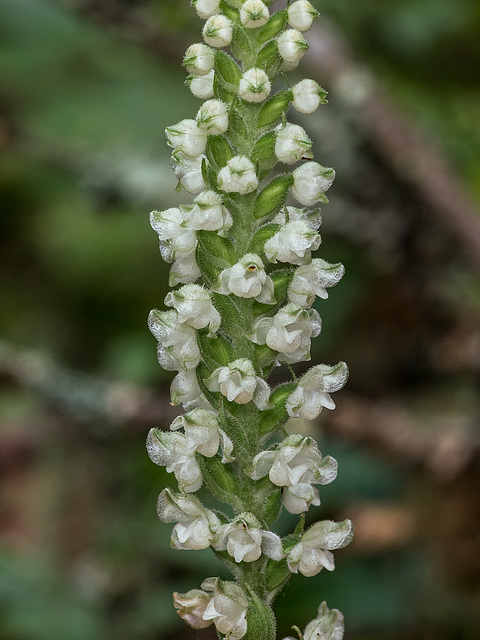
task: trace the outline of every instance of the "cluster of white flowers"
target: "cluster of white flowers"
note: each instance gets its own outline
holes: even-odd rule
[[[343,276],[343,266],[312,257],[321,244],[319,202],[328,203],[325,193],[334,181],[335,172],[313,161],[312,141],[302,126],[286,121],[289,106],[307,115],[326,102],[326,93],[314,80],[304,79],[287,90],[271,95],[277,73],[295,68],[309,47],[303,34],[319,15],[308,0],[295,0],[284,10],[271,14],[268,1],[256,0],[191,0],[198,15],[204,21],[203,42],[190,45],[183,60],[189,88],[202,102],[195,119],[185,119],[165,131],[172,150],[171,163],[180,188],[193,195],[193,203],[151,213],[150,221],[159,238],[161,254],[171,266],[169,283],[174,289],[165,296],[166,310],[151,311],[148,324],[158,344],[158,360],[164,369],[177,372],[171,384],[172,403],[185,409],[166,430],[151,429],[146,445],[151,459],[176,477],[178,491],[167,488],[160,493],[157,509],[160,520],[173,524],[171,547],[184,550],[212,548],[237,577],[237,583],[210,578],[186,594],[173,594],[178,614],[197,630],[213,623],[224,640],[275,639],[271,601],[292,573],[314,576],[322,569],[334,570],[333,551],[349,544],[353,534],[352,522],[319,521],[305,531],[301,527],[283,540],[270,528],[282,509],[300,515],[320,503],[319,487],[335,480],[338,463],[330,456],[323,456],[313,438],[297,434],[278,439],[288,418],[316,419],[323,408],[335,408],[330,394],[342,388],[349,374],[345,364],[313,366],[297,379],[271,390],[267,380],[273,366],[310,361],[311,340],[320,334],[322,323],[318,311],[312,307]],[[304,639],[342,640],[344,626],[341,614],[321,604],[317,618],[306,627]],[[205,507],[194,493],[203,485],[234,510],[234,517]],[[278,163],[298,166],[265,182],[266,173]],[[289,194],[300,206],[286,205]],[[250,583],[253,568],[258,574]]]

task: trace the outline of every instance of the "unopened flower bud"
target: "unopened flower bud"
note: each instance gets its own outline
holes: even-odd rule
[[[255,172],[255,168],[252,162],[245,156],[235,156],[228,161],[226,166],[221,169],[218,174],[218,184],[220,189],[225,192],[229,193],[233,192],[243,194],[249,193],[255,190],[258,185],[258,179]]]
[[[301,126],[293,124],[288,124],[277,132],[275,147],[275,154],[280,161],[287,164],[292,164],[300,160],[313,157],[310,151],[312,145],[312,141]]]
[[[245,72],[240,80],[239,87],[239,97],[246,101],[255,103],[262,102],[267,98],[271,90],[271,84],[267,75],[262,69],[254,68]]]
[[[214,52],[209,47],[202,43],[196,43],[189,47],[186,52],[182,63],[186,70],[190,73],[197,76],[202,76],[213,70],[215,63]]]
[[[194,7],[199,17],[206,20],[211,17],[220,13],[220,0],[192,0],[192,4]]]
[[[329,610],[325,601],[318,608],[318,614],[316,618],[308,624],[303,635],[303,640],[342,640],[344,636],[344,618],[341,612],[335,609]]]
[[[233,29],[232,22],[227,17],[222,14],[216,15],[209,18],[206,23],[202,32],[205,42],[209,45],[216,48],[221,48],[230,44],[232,39]]]
[[[318,83],[310,79],[304,79],[294,85],[292,89],[293,99],[292,104],[297,111],[306,114],[310,114],[316,111],[320,104],[324,104],[328,101],[326,99],[327,93]]]
[[[206,99],[214,97],[214,69],[202,76],[194,76],[192,75],[187,78],[186,82],[194,96],[201,99]]]
[[[175,150],[183,152],[186,156],[195,157],[202,155],[206,148],[207,134],[204,130],[200,128],[195,120],[189,119],[185,119],[177,124],[167,128],[165,131],[168,142]]]
[[[306,206],[311,206],[320,201],[325,203],[329,202],[324,192],[329,189],[333,182],[335,177],[335,171],[331,168],[326,168],[315,162],[307,162],[293,171],[294,184],[291,191],[293,196],[297,201]]]
[[[240,19],[243,26],[247,28],[257,28],[262,26],[268,22],[269,16],[269,10],[262,0],[246,0],[240,11]]]
[[[295,29],[288,29],[279,36],[277,40],[279,54],[286,63],[296,65],[305,54],[308,49],[308,44],[299,30]]]
[[[288,22],[291,27],[300,31],[308,31],[311,27],[313,22],[319,15],[319,14],[308,0],[297,0],[288,7]]]
[[[229,122],[227,105],[219,100],[213,99],[205,102],[197,113],[197,122],[199,127],[204,130],[210,135],[217,135],[225,133],[227,131]]]

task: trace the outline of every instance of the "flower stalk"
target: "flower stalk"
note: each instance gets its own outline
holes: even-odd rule
[[[275,640],[276,626],[272,603],[294,572],[309,576],[335,568],[332,551],[348,545],[353,535],[352,522],[319,521],[304,532],[305,511],[320,504],[319,486],[328,484],[336,478],[337,462],[321,453],[314,439],[298,434],[285,435],[284,425],[291,418],[316,419],[323,408],[334,409],[331,393],[342,388],[349,374],[345,364],[312,366],[305,374],[272,388],[268,381],[273,367],[310,361],[310,342],[321,332],[321,317],[312,307],[317,296],[323,299],[343,275],[343,267],[311,256],[321,243],[319,202],[328,203],[326,194],[336,174],[313,160],[312,142],[303,127],[286,121],[290,106],[307,115],[326,102],[326,93],[314,80],[304,79],[291,88],[271,94],[276,76],[296,67],[309,46],[303,34],[319,15],[308,0],[299,0],[272,14],[267,0],[192,0],[193,7],[204,22],[201,42],[189,46],[183,61],[190,91],[203,102],[195,119],[187,119],[165,129],[179,188],[193,195],[193,203],[150,214],[151,225],[158,235],[162,257],[171,264],[169,284],[175,288],[165,296],[166,310],[152,310],[148,324],[158,343],[158,360],[164,369],[177,372],[171,386],[172,402],[186,411],[174,420],[168,431],[151,429],[146,443],[151,460],[175,475],[179,491],[166,488],[160,494],[156,508],[161,521],[173,524],[171,547],[182,550],[211,548],[233,573],[232,582],[212,577],[185,594],[174,593],[176,612],[197,630],[214,624],[220,639]],[[303,638],[340,640],[343,635],[343,615],[322,603],[317,618],[308,624]],[[283,508],[301,518],[294,532],[282,540],[271,528]],[[196,494],[203,484],[217,499],[233,508],[234,516],[205,508]]]

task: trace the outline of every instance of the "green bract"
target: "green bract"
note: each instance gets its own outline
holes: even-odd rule
[[[325,101],[326,92],[314,81],[306,79],[275,92],[277,74],[295,67],[308,46],[302,34],[318,15],[307,0],[298,0],[272,15],[269,0],[192,0],[197,14],[206,21],[202,31],[204,42],[189,46],[183,61],[192,94],[203,101],[195,117],[166,128],[168,144],[173,147],[172,166],[179,183],[177,188],[193,195],[185,205],[151,213],[151,225],[158,235],[163,258],[171,263],[170,284],[178,287],[168,293],[164,301],[168,309],[151,311],[148,325],[158,343],[158,359],[163,368],[177,372],[171,386],[172,402],[186,411],[174,420],[168,430],[151,429],[147,445],[151,460],[173,474],[175,487],[163,489],[158,502],[158,517],[172,525],[171,546],[181,550],[211,548],[233,573],[234,582],[212,577],[185,594],[173,594],[178,614],[197,630],[213,624],[224,640],[276,640],[276,625],[272,602],[295,571],[308,576],[334,567],[332,550],[348,545],[354,531],[351,522],[319,521],[304,532],[305,511],[320,504],[318,485],[326,485],[336,478],[337,462],[320,452],[314,438],[296,433],[283,438],[288,419],[315,420],[323,408],[334,409],[331,393],[342,388],[349,374],[346,365],[315,365],[299,377],[271,388],[268,378],[274,366],[309,361],[311,340],[321,332],[321,317],[313,305],[317,297],[328,298],[326,288],[335,285],[343,275],[343,266],[311,256],[320,244],[320,210],[311,207],[326,200],[335,172],[313,161],[312,142],[303,128],[286,120],[290,104],[299,112],[312,113]],[[343,634],[342,614],[321,604],[317,618],[306,626],[304,639],[340,640]],[[202,485],[234,510],[234,517],[205,508],[195,494]],[[283,508],[300,517],[298,527],[283,540],[271,528]],[[293,206],[292,197],[304,207]],[[283,172],[274,171],[279,162]]]

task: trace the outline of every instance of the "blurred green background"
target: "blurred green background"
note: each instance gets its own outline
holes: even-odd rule
[[[171,592],[196,588],[207,575],[226,575],[210,552],[180,553],[169,549],[169,526],[159,522],[154,511],[157,493],[173,479],[149,461],[143,443],[150,425],[167,427],[174,413],[167,400],[169,379],[156,363],[155,342],[145,326],[149,308],[160,306],[167,289],[167,272],[148,222],[148,211],[191,201],[189,194],[176,194],[163,128],[196,113],[199,103],[184,86],[181,53],[200,36],[201,22],[186,0],[0,0],[0,640],[58,640],[214,638],[214,633],[189,631],[172,610]],[[337,570],[310,579],[295,576],[277,603],[280,639],[313,618],[322,599],[344,612],[350,640],[477,640],[480,636],[480,470],[479,459],[480,283],[479,216],[480,188],[480,5],[477,0],[361,0],[313,1],[324,17],[313,36],[331,47],[306,54],[304,72],[322,82],[331,95],[330,104],[301,122],[313,138],[317,161],[336,168],[338,177],[324,212],[322,257],[346,264],[346,277],[318,307],[325,326],[313,349],[314,362],[348,361],[352,373],[348,387],[336,396],[338,408],[312,427],[323,451],[338,458],[341,472],[336,482],[322,490],[322,504],[309,518],[353,518],[358,534],[349,548],[336,554]],[[278,532],[288,531],[288,519],[279,520]]]

